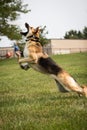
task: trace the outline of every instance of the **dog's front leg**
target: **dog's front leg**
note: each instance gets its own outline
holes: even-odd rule
[[[19,59],[19,64],[23,63],[27,63],[25,62],[30,63],[36,63],[36,58],[28,57],[26,58]]]
[[[27,62],[29,62],[30,58],[29,57],[25,58],[19,59],[19,64]]]
[[[34,59],[32,59],[29,57],[25,58],[19,59],[19,63],[21,68],[25,70],[28,70],[30,67],[29,63],[30,65],[30,63],[34,63]]]

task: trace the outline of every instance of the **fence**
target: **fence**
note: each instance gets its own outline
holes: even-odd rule
[[[1,59],[6,58],[7,53],[10,52],[12,58],[14,55],[14,49],[9,47],[5,47],[7,48],[0,48],[0,57]]]
[[[44,47],[43,49],[46,53],[50,55],[55,54],[53,55],[58,54],[65,54],[76,53],[83,52],[87,52],[87,48],[49,48],[51,47],[47,48],[49,47]]]

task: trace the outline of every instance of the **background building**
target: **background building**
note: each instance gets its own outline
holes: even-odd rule
[[[63,54],[74,53],[83,52],[87,52],[87,40],[64,40],[66,39],[62,40],[56,39],[51,39],[49,43],[43,47],[45,51],[49,54]]]

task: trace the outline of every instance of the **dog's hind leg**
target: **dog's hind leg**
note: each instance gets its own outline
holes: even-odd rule
[[[57,75],[56,80],[58,77],[58,81],[63,85],[66,90],[68,90],[78,93],[80,95],[85,95],[83,96],[87,97],[87,87],[86,86],[82,87],[75,81],[73,77],[70,76],[67,72],[63,71]]]
[[[59,91],[65,93],[70,91],[68,89],[67,91],[59,81],[55,79],[56,83],[58,87]]]

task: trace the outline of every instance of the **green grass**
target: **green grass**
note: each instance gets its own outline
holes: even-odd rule
[[[73,92],[72,93],[64,94],[59,92],[55,83],[53,79],[52,79],[48,76],[35,71],[31,69],[27,71],[22,70],[19,66],[16,59],[8,59],[6,60],[1,60],[0,63],[0,130],[87,130],[87,99],[83,97],[79,98],[77,94]],[[87,84],[87,53],[78,53],[80,54],[59,55],[52,56],[53,59],[61,66],[66,70],[81,84]]]

